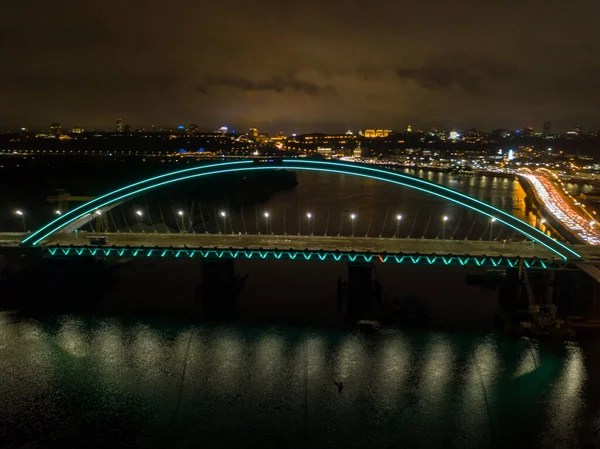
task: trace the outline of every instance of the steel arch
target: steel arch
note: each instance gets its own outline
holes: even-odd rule
[[[564,244],[550,237],[539,230],[506,212],[460,192],[414,176],[386,169],[376,168],[366,164],[362,164],[324,160],[299,159],[279,159],[228,161],[218,162],[180,170],[153,177],[119,188],[86,203],[62,215],[31,234],[20,243],[25,246],[33,246],[77,220],[97,210],[115,203],[129,199],[146,191],[165,185],[195,178],[244,171],[282,169],[317,171],[351,175],[369,178],[410,188],[448,200],[491,218],[521,233],[532,240],[542,245],[565,260],[581,258],[579,254]]]

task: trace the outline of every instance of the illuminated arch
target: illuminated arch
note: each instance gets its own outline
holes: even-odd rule
[[[62,215],[31,234],[20,243],[25,246],[34,246],[55,233],[95,211],[129,199],[151,189],[177,182],[201,177],[242,171],[283,169],[317,171],[351,175],[369,178],[407,187],[433,195],[461,205],[490,218],[494,218],[499,222],[521,233],[532,240],[542,245],[565,260],[581,257],[569,247],[545,234],[539,230],[508,213],[460,192],[414,176],[361,164],[321,160],[299,159],[276,159],[274,160],[257,160],[223,161],[176,171],[143,180],[123,187],[96,198]]]

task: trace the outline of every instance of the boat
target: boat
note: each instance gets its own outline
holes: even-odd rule
[[[362,332],[366,332],[370,333],[379,331],[381,326],[380,325],[379,321],[373,320],[359,320],[357,323],[357,329]]]

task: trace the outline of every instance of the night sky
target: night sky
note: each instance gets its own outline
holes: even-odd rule
[[[409,124],[414,127],[519,127],[522,121],[531,121],[539,130],[544,120],[551,120],[553,131],[573,129],[580,122],[585,132],[600,130],[600,0],[409,1],[380,0],[224,1],[187,0],[167,2],[105,0],[101,2],[58,0],[50,2],[21,0],[3,3],[0,37],[0,126],[41,126],[57,121],[66,126],[113,128],[117,117],[135,127],[198,123],[205,130],[227,125],[243,130],[253,126],[268,132],[302,132],[380,127],[403,129]]]

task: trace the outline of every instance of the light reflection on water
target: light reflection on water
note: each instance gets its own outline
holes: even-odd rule
[[[188,444],[212,439],[239,445],[258,444],[270,435],[278,445],[287,437],[286,447],[304,447],[306,437],[309,446],[403,443],[421,447],[490,447],[497,438],[531,447],[574,447],[586,431],[582,412],[587,400],[592,409],[598,398],[586,397],[587,368],[585,352],[576,344],[560,344],[548,347],[495,334],[484,336],[455,333],[387,330],[374,336],[323,330],[221,326],[166,327],[140,323],[126,324],[114,319],[88,319],[66,316],[46,322],[30,320],[17,321],[5,312],[0,315],[0,402],[0,421],[6,423],[4,438],[24,431],[33,442],[52,434],[44,423],[58,412],[65,426],[81,421],[93,422],[86,431],[106,439],[119,438],[124,430],[110,420],[97,420],[99,416],[127,416],[129,432],[142,432],[151,439],[161,438],[174,428],[185,432]],[[243,433],[241,438],[228,430],[232,427]],[[343,381],[341,392],[333,381]],[[599,418],[594,414],[590,426]],[[74,427],[75,441],[79,431]]]

